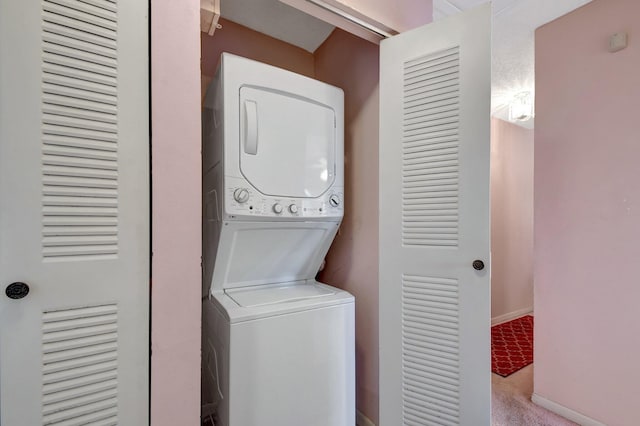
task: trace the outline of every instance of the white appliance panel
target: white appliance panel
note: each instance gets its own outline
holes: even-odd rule
[[[226,222],[222,229],[212,280],[212,291],[216,290],[309,280],[314,278],[327,251],[337,231],[338,222],[295,222],[291,223],[271,222],[260,223],[240,222]]]
[[[230,414],[228,426],[252,426],[264,424],[283,426],[354,426],[355,410],[354,304],[350,303],[267,318],[257,321],[249,321],[231,325],[229,355],[229,394]]]
[[[241,172],[253,186],[264,195],[307,198],[317,198],[328,190],[335,181],[336,131],[335,111],[330,107],[309,99],[289,93],[260,87],[249,87],[245,86],[240,88],[240,162]]]
[[[224,202],[226,217],[235,220],[289,220],[293,219],[312,220],[340,220],[345,212],[343,206],[344,198],[342,187],[333,186],[329,191],[316,198],[301,198],[263,195],[258,191],[249,186],[245,178],[233,178],[225,175],[225,197]],[[246,201],[239,202],[234,198],[238,191],[246,191],[247,195]]]
[[[205,173],[218,165],[222,166],[223,183],[217,188],[223,220],[304,220],[340,220],[343,216],[344,192],[344,118],[344,95],[341,89],[295,73],[227,53],[222,53],[220,66],[206,96],[203,111],[203,169]]]
[[[316,282],[314,278],[340,224],[343,214],[343,94],[341,90],[312,79],[270,66],[225,53],[218,71],[207,93],[203,110],[203,215],[204,223],[203,296],[208,295],[203,304],[203,402],[208,410],[217,406],[218,424],[226,426],[254,426],[262,424],[321,426],[353,426],[355,417],[354,297],[344,291]]]
[[[241,307],[253,307],[270,305],[282,303],[286,303],[325,297],[336,294],[335,290],[328,286],[308,282],[283,285],[267,286],[263,286],[256,288],[245,288],[226,291],[227,295]]]
[[[213,292],[206,300],[215,304],[223,314],[224,318],[232,323],[237,323],[261,319],[267,317],[326,307],[353,302],[354,297],[346,291],[332,287],[314,280],[308,280],[291,283],[282,283],[267,286],[225,290]],[[270,290],[275,290],[276,296],[264,296],[263,300],[269,298],[273,300],[277,299],[278,287],[295,286],[295,285],[304,286],[314,285],[318,292],[327,292],[320,296],[316,294],[312,297],[293,299],[281,303],[253,304],[253,306],[241,306],[241,304],[250,304],[259,300],[251,296],[246,299],[241,298],[240,303],[235,301],[231,296],[236,296],[238,292],[246,291],[250,293],[253,289],[258,293],[261,289],[267,294]]]

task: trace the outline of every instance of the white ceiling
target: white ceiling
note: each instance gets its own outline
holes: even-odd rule
[[[221,0],[220,11],[222,17],[262,33],[302,48],[313,53],[326,39],[330,35],[334,28],[333,26],[276,0]]]
[[[592,0],[493,0],[492,73],[492,115],[508,120],[508,106],[514,95],[524,91],[530,91],[534,96],[534,33],[535,29],[587,3]],[[276,0],[221,0],[221,13],[222,17],[299,47],[313,53],[333,31],[333,26]],[[489,0],[434,0],[434,21],[487,2]],[[533,120],[516,123],[528,128],[533,128]]]
[[[592,0],[493,0],[492,57],[492,115],[508,121],[508,106],[515,94],[525,91],[535,94],[534,61],[534,33],[535,29],[591,1]],[[486,2],[488,0],[434,0],[434,21]],[[534,119],[524,122],[516,122],[524,127],[533,128]]]

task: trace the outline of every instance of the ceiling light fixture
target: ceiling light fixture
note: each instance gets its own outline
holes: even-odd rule
[[[527,121],[533,117],[533,97],[531,91],[524,91],[515,95],[512,100],[509,106],[509,121]]]

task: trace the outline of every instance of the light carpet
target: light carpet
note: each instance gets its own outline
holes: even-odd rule
[[[533,392],[533,365],[530,365],[505,378],[492,373],[492,426],[576,426],[577,424],[555,414],[531,402],[531,396]]]

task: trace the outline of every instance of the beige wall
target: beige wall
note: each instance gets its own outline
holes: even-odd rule
[[[324,282],[348,290],[356,297],[356,367],[357,383],[356,400],[358,409],[377,424],[378,414],[378,125],[379,103],[378,96],[379,64],[379,51],[378,46],[337,29],[315,53],[315,78],[342,88],[345,92],[345,215],[343,223],[327,257],[327,265],[320,278]]]
[[[640,367],[640,331],[638,266],[640,257],[640,139],[639,135],[640,91],[640,2],[636,0],[596,0],[574,12],[538,29],[536,35],[535,219],[535,253],[535,395],[609,425],[627,426],[640,425]],[[629,31],[629,48],[616,53],[608,53],[608,37],[618,31]]]
[[[496,118],[492,118],[491,127],[491,315],[494,321],[510,319],[515,315],[526,313],[533,309],[533,141],[534,131]]]
[[[152,190],[152,275],[151,318],[151,425],[156,426],[199,425],[200,404],[201,244],[201,195],[199,51],[199,1],[151,0],[151,68]]]

